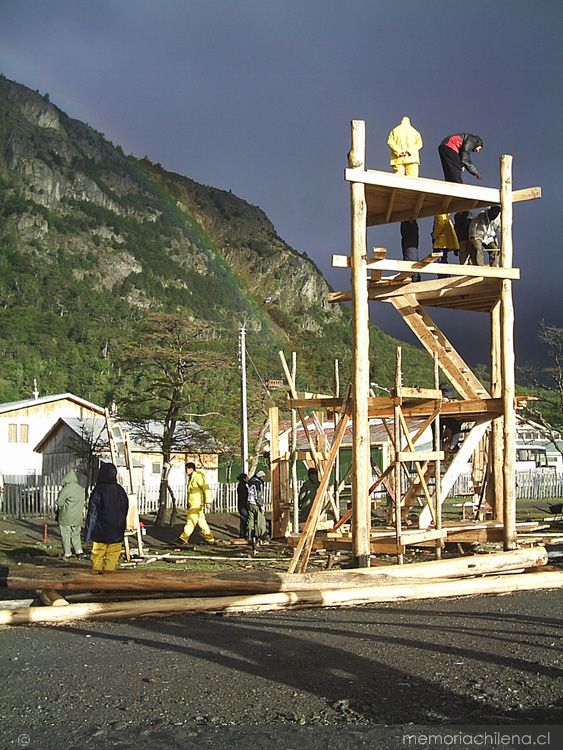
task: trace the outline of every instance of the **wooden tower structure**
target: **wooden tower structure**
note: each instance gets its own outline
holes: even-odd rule
[[[351,290],[331,293],[330,302],[352,302],[353,323],[353,368],[351,388],[345,398],[297,398],[294,391],[288,405],[294,409],[331,409],[340,414],[340,420],[312,510],[296,547],[290,571],[304,570],[312,545],[333,458],[338,449],[337,439],[350,419],[352,426],[352,508],[335,525],[336,530],[345,520],[351,523],[351,547],[356,565],[369,566],[371,553],[378,550],[371,527],[372,467],[370,453],[370,418],[393,419],[394,464],[387,476],[393,476],[394,542],[399,559],[409,541],[400,524],[407,510],[419,502],[418,528],[411,538],[433,542],[438,550],[448,533],[441,528],[440,508],[466,461],[480,449],[482,456],[485,436],[488,459],[483,491],[497,527],[501,526],[505,550],[517,547],[515,473],[516,410],[512,283],[520,278],[519,269],[513,267],[512,219],[514,203],[541,197],[541,188],[512,190],[512,156],[500,157],[500,188],[488,188],[366,169],[365,122],[352,121],[352,140],[345,177],[350,184],[351,206],[351,250],[349,256],[333,255],[333,266],[351,269]],[[386,249],[377,248],[369,255],[367,245],[367,227],[485,207],[501,205],[501,247],[499,267],[436,263],[433,255],[416,262],[388,259]],[[369,329],[369,301],[385,302],[393,306],[436,363],[434,389],[405,388],[402,384],[400,359],[397,364],[396,382],[388,397],[374,397],[370,392]],[[490,320],[490,350],[491,390],[490,394],[429,314],[429,307],[486,312]],[[454,417],[470,426],[458,454],[448,459],[437,443],[423,455],[417,453],[403,426],[410,415],[423,420],[426,426],[443,418]],[[462,398],[458,401],[444,401],[438,386],[438,368]],[[401,482],[401,463],[412,461],[417,468],[415,480],[409,483]],[[412,280],[419,273],[422,281]]]

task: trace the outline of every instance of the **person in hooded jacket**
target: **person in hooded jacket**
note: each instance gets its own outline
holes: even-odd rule
[[[264,513],[264,502],[263,498],[264,484],[266,475],[264,471],[259,471],[251,477],[248,483],[248,510],[247,533],[254,549],[259,542],[267,537],[267,528],[266,519]]]
[[[441,162],[444,175],[444,180],[458,183],[462,183],[462,171],[465,169],[477,179],[481,181],[482,177],[473,164],[471,160],[471,152],[480,152],[484,145],[482,137],[468,133],[450,135],[443,139],[438,148],[439,155]]]
[[[401,121],[389,134],[387,142],[391,152],[390,163],[396,173],[403,175],[417,177],[419,176],[419,168],[420,162],[419,151],[423,146],[423,142],[421,134],[411,125],[409,117],[404,116]]]
[[[129,503],[127,495],[124,489],[117,481],[117,467],[111,463],[101,463],[96,484],[90,496],[86,525],[86,541],[92,541],[92,548],[91,557],[93,570],[104,571],[116,570],[121,550],[125,532]]]
[[[441,214],[434,217],[432,234],[433,252],[440,252],[443,256],[437,261],[440,263],[448,263],[448,252],[452,251],[457,253],[459,250],[459,242],[454,227],[448,214]]]
[[[245,539],[247,534],[248,514],[248,475],[245,473],[240,473],[237,478],[237,508],[240,519],[239,536],[241,539]]]
[[[206,507],[211,507],[212,503],[212,499],[211,490],[208,485],[206,477],[202,470],[196,470],[196,466],[194,462],[187,462],[185,465],[185,471],[187,483],[186,492],[188,503],[188,508],[186,522],[183,531],[180,535],[180,539],[184,544],[188,544],[191,536],[197,525],[207,544],[215,544],[214,536],[207,522],[205,515],[205,511]]]
[[[317,468],[312,467],[308,469],[308,477],[301,487],[298,497],[299,516],[299,520],[301,523],[306,522],[308,517],[320,483]]]
[[[84,512],[86,496],[85,488],[80,484],[77,473],[73,468],[64,475],[61,489],[58,494],[56,502],[57,510],[57,516],[64,552],[63,559],[68,560],[72,557],[73,548],[78,559],[84,558],[81,539],[81,530],[84,518]]]

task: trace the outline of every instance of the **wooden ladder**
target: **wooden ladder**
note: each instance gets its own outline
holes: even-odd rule
[[[395,308],[409,327],[419,339],[430,354],[438,354],[440,366],[460,394],[466,399],[485,398],[489,396],[488,392],[471,370],[457,351],[423,307],[418,302],[413,294],[396,297],[392,297],[389,301]]]
[[[127,561],[131,560],[129,541],[130,536],[136,536],[139,557],[143,557],[143,546],[139,515],[133,475],[133,467],[128,434],[123,431],[121,426],[112,422],[108,408],[105,412],[106,427],[112,463],[116,466],[124,466],[127,470],[129,485],[128,492],[129,504],[124,541],[125,553]]]

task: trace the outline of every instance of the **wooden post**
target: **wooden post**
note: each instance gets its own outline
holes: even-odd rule
[[[489,448],[488,477],[487,481],[486,496],[488,503],[493,509],[493,518],[502,523],[504,518],[503,499],[503,416],[492,420]],[[494,305],[491,311],[491,397],[496,398],[502,398],[501,344],[500,301]]]
[[[393,440],[395,453],[394,458],[394,498],[393,502],[396,539],[397,549],[401,551],[401,535],[402,529],[401,506],[402,493],[401,490],[401,463],[399,459],[399,455],[401,448],[401,426],[400,422],[401,412],[398,395],[400,391],[401,383],[401,348],[397,346],[396,355],[394,420],[394,435]],[[397,555],[397,560],[398,564],[403,564],[403,554],[399,551]]]
[[[298,533],[299,529],[298,485],[297,462],[297,411],[292,408],[291,411],[291,475],[292,497],[292,533]],[[291,372],[292,382],[296,383],[297,356],[296,352],[292,352],[292,368]]]
[[[369,495],[371,473],[370,456],[370,440],[368,410],[369,384],[369,314],[367,280],[367,239],[366,226],[367,212],[364,183],[352,182],[351,187],[351,275],[353,318],[353,362],[352,385],[353,413],[352,472],[352,535],[355,564],[359,567],[368,567],[370,560],[370,529],[371,525]],[[350,168],[365,168],[365,121],[353,120],[351,135],[352,146],[348,158]]]
[[[340,483],[340,453],[338,453],[335,460],[334,477],[333,496],[335,505],[338,511],[338,518],[340,515],[340,493],[339,489]],[[340,384],[339,359],[334,359],[334,394],[337,399],[340,394]],[[336,410],[333,415],[334,423],[334,431],[336,431],[338,420]]]
[[[339,424],[335,432],[329,456],[324,468],[317,491],[302,533],[295,549],[288,571],[290,573],[305,571],[312,548],[319,518],[323,505],[323,496],[327,488],[334,462],[347,427],[351,411],[350,394],[349,388],[341,412]]]
[[[279,408],[274,406],[269,408],[270,451],[271,492],[271,508],[272,538],[278,538],[281,536],[280,523],[282,511],[281,506],[280,458],[279,451]]]
[[[321,462],[317,453],[314,440],[308,428],[306,417],[301,409],[297,409],[298,414],[308,441],[313,461],[317,469],[321,470],[322,468]],[[290,391],[292,398],[297,399],[297,394],[294,381],[289,370],[283,351],[279,351],[279,356]]]
[[[435,463],[435,528],[439,530],[442,526],[441,482],[441,461],[438,457]],[[441,442],[441,437],[440,414],[438,411],[434,423],[434,450],[439,454],[442,449]],[[434,353],[434,388],[439,391],[439,380],[440,376],[439,359],[438,354]],[[436,540],[435,553],[436,559],[440,559],[442,551],[442,540]]]
[[[500,303],[502,368],[503,430],[503,502],[504,550],[516,549],[516,495],[515,472],[516,432],[515,396],[514,315],[512,295],[512,282],[508,279],[502,279]],[[504,267],[512,267],[513,254],[512,231],[512,156],[502,155],[500,163],[501,231],[501,242],[500,265]]]

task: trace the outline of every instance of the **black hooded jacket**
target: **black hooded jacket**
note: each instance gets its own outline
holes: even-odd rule
[[[123,487],[117,483],[117,468],[111,463],[102,463],[98,475],[97,482],[90,496],[86,525],[86,541],[99,542],[109,544],[123,542],[129,503],[127,495]]]
[[[480,136],[468,133],[459,133],[461,134],[447,136],[441,143],[440,146],[449,148],[458,153],[461,165],[472,175],[477,174],[477,170],[471,160],[470,154],[478,147],[483,145],[483,141]],[[461,143],[457,146],[452,145],[452,139],[461,139]]]

